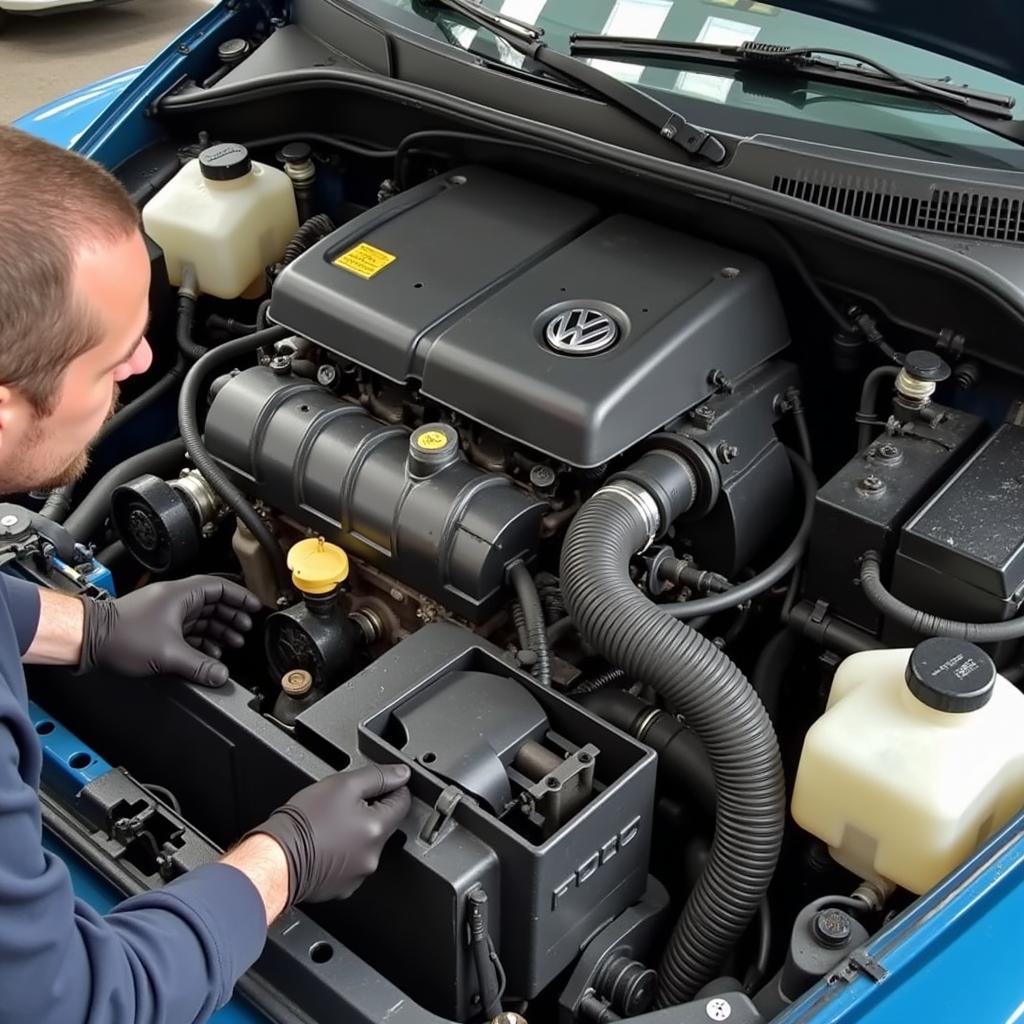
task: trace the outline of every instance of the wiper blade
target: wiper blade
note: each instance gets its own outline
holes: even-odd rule
[[[915,97],[922,97],[968,109],[979,109],[1007,118],[1016,101],[1013,97],[956,85],[947,79],[932,79],[903,74],[867,57],[852,52],[814,47],[792,47],[748,41],[738,45],[698,43],[616,36],[572,34],[570,48],[573,55],[628,59],[644,58],[688,62],[740,69],[755,69],[829,82],[842,81],[856,87]]]
[[[680,114],[640,89],[578,59],[554,50],[542,41],[543,28],[486,9],[473,0],[430,0],[430,2],[453,11],[506,42],[509,47],[565,80],[618,107],[655,128],[664,139],[678,146],[692,156],[703,158],[717,166],[725,161],[728,152],[721,140],[709,131],[689,122]]]

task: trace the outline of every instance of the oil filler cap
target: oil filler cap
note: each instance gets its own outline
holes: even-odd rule
[[[339,546],[325,541],[321,536],[300,541],[290,548],[287,557],[287,564],[292,573],[293,584],[302,593],[312,595],[328,594],[347,578],[349,567],[347,555]]]
[[[426,477],[452,463],[458,457],[460,449],[460,439],[457,431],[452,425],[441,423],[427,423],[411,433],[409,444],[409,456],[411,472],[418,477]]]
[[[985,651],[970,642],[951,638],[930,638],[918,644],[910,655],[905,676],[908,687],[918,700],[936,710],[952,713],[964,713],[978,710],[988,702],[992,694],[997,673],[993,661]]]

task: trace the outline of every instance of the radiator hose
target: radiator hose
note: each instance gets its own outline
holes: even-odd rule
[[[728,953],[744,933],[770,883],[779,854],[784,827],[785,793],[781,759],[772,723],[745,676],[720,649],[684,623],[673,618],[640,593],[628,574],[629,561],[694,503],[695,478],[677,453],[656,449],[596,492],[583,506],[570,525],[562,551],[560,575],[565,603],[582,636],[605,658],[632,678],[652,686],[702,742],[710,762],[718,798],[713,841],[703,873],[688,897],[659,968],[658,1005],[664,1007],[688,1001],[717,973]]]

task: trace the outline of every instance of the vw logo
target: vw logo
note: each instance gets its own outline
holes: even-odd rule
[[[578,356],[595,354],[610,348],[619,338],[619,329],[612,317],[598,310],[585,308],[574,308],[565,311],[552,318],[545,327],[544,338],[549,347],[559,353]]]

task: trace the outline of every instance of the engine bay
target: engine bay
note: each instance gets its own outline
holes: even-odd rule
[[[379,174],[356,155],[344,172],[321,140],[244,147],[205,136],[176,146],[175,169],[142,207],[151,245],[155,336],[174,384],[137,419],[154,443],[107,456],[101,445],[91,490],[64,522],[65,537],[34,516],[6,532],[16,571],[64,588],[124,591],[154,579],[211,571],[243,582],[265,606],[224,690],[98,682],[105,700],[81,697],[81,682],[47,677],[45,707],[133,777],[173,791],[182,828],[165,836],[154,878],[188,866],[185,824],[224,848],[304,781],[367,763],[405,763],[412,769],[413,808],[376,873],[349,901],[307,909],[294,939],[317,965],[340,953],[317,984],[302,977],[311,1012],[377,1020],[391,997],[408,1000],[408,1020],[610,1022],[707,1020],[717,999],[736,1021],[770,1020],[834,970],[1024,807],[1024,748],[997,720],[1024,723],[1024,427],[1019,366],[1002,372],[971,352],[955,323],[930,331],[887,319],[885,307],[806,286],[807,272],[721,241],[704,224],[660,220],[628,198],[533,178],[498,161],[471,162],[434,147],[409,182]],[[198,175],[212,207],[231,202],[237,228],[205,241],[207,229],[176,175]],[[255,245],[257,278],[224,293],[229,265],[247,280]],[[976,790],[954,785],[964,758],[973,759]],[[836,314],[849,329],[825,331],[820,322]],[[287,971],[276,961],[268,969],[288,991]],[[248,175],[264,176],[245,208]]]

